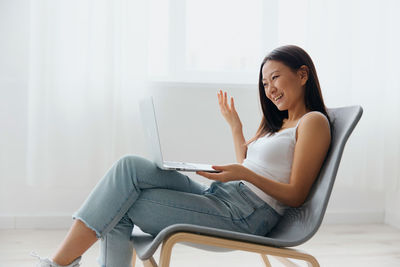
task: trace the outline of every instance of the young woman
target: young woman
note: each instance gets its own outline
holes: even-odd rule
[[[259,77],[259,94],[263,115],[258,131],[252,139],[246,142],[242,130],[242,124],[236,111],[233,98],[229,100],[226,92],[218,91],[218,101],[222,114],[231,128],[238,163],[221,166],[213,166],[219,173],[197,172],[202,176],[216,181],[207,188],[193,181],[188,177],[176,171],[165,171],[158,169],[154,163],[137,156],[125,156],[116,162],[96,186],[80,209],[73,216],[74,222],[69,232],[51,260],[40,258],[39,266],[78,266],[82,255],[92,244],[101,238],[101,254],[98,260],[101,266],[114,267],[130,266],[133,246],[130,237],[134,225],[139,226],[143,231],[155,235],[165,227],[178,223],[188,223],[265,236],[278,222],[287,207],[298,207],[304,202],[314,181],[318,174],[330,145],[331,137],[329,118],[325,108],[315,67],[309,55],[302,49],[296,46],[284,46],[276,49],[266,56],[261,65]]]

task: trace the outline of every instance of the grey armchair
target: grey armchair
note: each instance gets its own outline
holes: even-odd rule
[[[298,246],[311,238],[318,230],[322,222],[331,193],[345,145],[349,137],[362,115],[363,109],[359,106],[346,107],[330,109],[328,111],[333,126],[331,147],[320,171],[319,175],[312,188],[306,201],[301,207],[288,209],[275,228],[266,236],[259,236],[188,224],[175,224],[164,229],[155,237],[136,230],[131,234],[135,250],[133,261],[135,267],[136,255],[141,259],[146,267],[154,267],[158,266],[153,258],[154,253],[160,244],[162,244],[159,267],[168,267],[173,246],[177,243],[181,243],[202,249],[214,251],[220,251],[243,250],[260,254],[266,266],[271,266],[267,255],[275,256],[284,263],[293,264],[289,259],[297,259],[306,261],[309,266],[319,266],[318,261],[311,255],[290,247]]]

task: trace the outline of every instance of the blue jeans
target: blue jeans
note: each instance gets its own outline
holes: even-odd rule
[[[72,217],[83,221],[88,227],[96,232],[97,237],[101,239],[101,254],[98,260],[101,266],[114,267],[129,267],[131,262],[133,247],[130,237],[135,224],[145,232],[155,235],[169,225],[180,223],[193,224],[259,235],[264,235],[272,229],[279,219],[280,215],[242,183],[238,181],[225,183],[213,182],[209,188],[191,180],[188,176],[176,171],[167,171],[157,168],[154,163],[143,158],[129,155],[118,160],[98,183],[80,209]]]

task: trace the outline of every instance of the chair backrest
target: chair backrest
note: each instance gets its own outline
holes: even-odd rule
[[[276,239],[289,242],[292,247],[303,243],[312,237],[316,232],[320,226],[326,210],[338,169],[346,141],[352,132],[361,117],[363,111],[360,105],[340,108],[328,109],[328,114],[331,120],[332,128],[332,134],[331,147],[327,155],[318,177],[313,186],[305,203],[300,207],[287,209],[283,217],[277,225],[267,236]]]

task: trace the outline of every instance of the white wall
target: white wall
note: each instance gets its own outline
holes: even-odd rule
[[[26,163],[27,97],[29,34],[29,0],[4,1],[0,3],[0,151],[0,228],[49,227],[66,227],[71,223],[70,214],[76,210],[96,183],[96,177],[100,178],[109,166],[105,165],[98,166],[98,171],[91,177],[81,177],[82,183],[66,185],[62,183],[43,188],[28,185],[25,177]],[[156,107],[159,117],[160,129],[165,159],[220,163],[235,161],[229,129],[218,113],[216,98],[216,92],[218,88],[227,89],[236,98],[237,108],[244,124],[246,138],[256,131],[259,121],[256,85],[199,84],[158,84],[153,85],[152,90],[155,96]],[[359,127],[348,142],[327,213],[326,222],[383,222],[385,214],[387,222],[400,227],[399,200],[398,191],[389,192],[387,199],[383,190],[374,190],[370,187],[356,186],[350,182],[354,176],[359,176],[368,171],[368,166],[357,166],[355,159],[363,156],[360,143],[357,138]],[[116,156],[115,160],[126,152],[147,155],[143,142],[143,136],[139,125],[132,142],[132,148],[128,148],[120,155]],[[185,125],[180,122],[187,119]],[[202,178],[194,178],[206,182]]]

